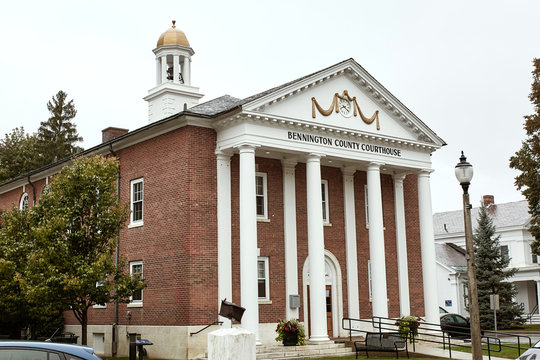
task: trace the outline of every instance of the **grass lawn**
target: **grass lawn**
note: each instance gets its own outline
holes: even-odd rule
[[[503,346],[506,344],[502,344],[500,353],[493,350],[499,350],[498,346],[491,346],[491,356],[500,357],[504,358],[515,359],[529,348],[528,347],[522,348],[518,356],[517,344],[507,344],[516,347]],[[464,352],[471,353],[471,347],[452,346],[452,351],[459,351]],[[483,344],[483,354],[487,356],[488,355],[487,346]]]
[[[540,324],[526,324],[522,325],[516,326],[510,329],[500,330],[500,332],[507,332],[511,333],[518,332],[536,332],[540,333]]]

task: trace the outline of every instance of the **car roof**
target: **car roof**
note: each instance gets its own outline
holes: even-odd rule
[[[81,355],[95,354],[92,348],[85,346],[73,344],[59,343],[50,342],[28,341],[0,341],[0,348],[12,347],[25,348],[30,348],[43,349],[69,353],[69,354],[83,356]]]

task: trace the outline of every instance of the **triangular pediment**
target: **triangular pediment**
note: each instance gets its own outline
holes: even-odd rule
[[[353,59],[349,59],[328,68],[257,95],[247,100],[242,107],[245,112],[257,113],[263,116],[270,116],[286,119],[292,119],[311,123],[319,128],[338,129],[342,131],[354,132],[373,135],[379,137],[429,144],[436,147],[444,145],[444,141],[359,65]]]

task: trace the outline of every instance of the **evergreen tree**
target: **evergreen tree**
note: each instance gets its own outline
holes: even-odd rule
[[[4,139],[0,140],[0,184],[37,168],[41,165],[38,158],[37,139],[35,135],[30,135],[26,133],[23,127],[13,129],[11,133],[5,135]]]
[[[490,295],[495,294],[499,295],[500,310],[497,311],[497,328],[508,328],[514,324],[519,324],[523,323],[522,314],[522,309],[514,300],[517,291],[514,284],[506,280],[513,276],[518,269],[512,268],[508,268],[510,261],[509,257],[501,252],[499,240],[500,236],[495,236],[495,227],[486,207],[482,206],[479,211],[478,224],[474,234],[474,245],[476,266],[477,284],[481,327],[485,329],[491,329],[494,327],[493,318],[493,310],[490,309]]]
[[[76,126],[72,120],[77,114],[73,100],[67,101],[67,94],[61,90],[46,104],[50,114],[49,120],[41,122],[41,126],[38,130],[38,136],[40,153],[42,157],[43,165],[51,163],[68,157],[82,151],[82,148],[75,144],[84,139],[77,133]]]
[[[514,154],[510,159],[510,167],[518,170],[522,173],[515,178],[515,184],[525,197],[527,199],[531,216],[531,224],[529,230],[535,239],[531,246],[534,253],[540,255],[540,149],[540,59],[533,59],[534,64],[532,89],[529,98],[534,107],[534,113],[525,117],[524,129],[526,130],[527,138],[522,144],[521,149]]]

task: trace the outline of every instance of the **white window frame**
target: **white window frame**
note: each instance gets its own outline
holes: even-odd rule
[[[133,270],[134,266],[141,266],[141,270],[140,275],[141,273],[141,279],[144,275],[144,271],[143,262],[144,261],[141,260],[137,261],[131,261],[129,264],[130,271],[130,275],[133,276],[135,274]],[[134,300],[132,295],[131,297],[130,295],[130,303],[126,304],[130,307],[142,306],[144,297],[143,292],[143,290],[140,290],[141,294],[141,299],[139,300]]]
[[[130,227],[138,226],[142,226],[143,225],[144,213],[144,178],[137,178],[139,179],[135,179],[130,182],[130,208],[131,212],[130,217]],[[141,219],[134,220],[134,205],[135,201],[134,196],[134,185],[141,183],[142,185],[142,197],[140,201],[141,203]]]
[[[258,257],[257,260],[258,260],[257,265],[257,280],[259,283],[259,280],[264,279],[265,283],[265,290],[266,296],[264,297],[258,297],[259,302],[260,301],[270,301],[270,295],[269,291],[270,289],[269,282],[270,284],[269,277],[269,258],[267,257]],[[259,270],[259,264],[260,262],[264,262],[265,275],[264,278],[260,278],[259,275],[258,268]]]
[[[260,219],[268,219],[268,202],[267,181],[267,174],[262,172],[256,172],[255,186],[256,194],[256,198],[263,198],[264,205],[263,206],[263,214],[258,214],[257,212],[257,218]],[[257,178],[262,178],[263,184],[262,189],[263,193],[258,195],[257,190]]]
[[[329,196],[328,191],[329,189],[328,184],[328,180],[321,180],[321,188],[323,215],[323,224],[328,224],[330,223],[329,210]]]
[[[24,192],[21,196],[19,206],[19,210],[23,210],[28,208],[29,206],[29,197],[28,193]]]

